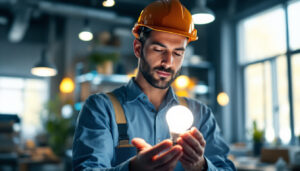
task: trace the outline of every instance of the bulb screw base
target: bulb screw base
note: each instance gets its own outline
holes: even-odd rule
[[[170,135],[172,137],[170,137],[173,143],[173,145],[177,144],[177,140],[180,136],[180,134],[178,133],[171,132]]]

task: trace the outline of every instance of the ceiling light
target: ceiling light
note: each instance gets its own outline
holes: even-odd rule
[[[84,41],[89,41],[93,39],[93,34],[88,30],[83,30],[83,31],[78,34],[80,35],[78,35],[81,40]]]
[[[32,74],[37,76],[46,77],[55,76],[57,73],[57,71],[54,65],[53,65],[47,60],[46,56],[46,52],[44,49],[42,53],[41,59],[31,70],[31,72]]]
[[[111,7],[115,5],[115,1],[113,0],[107,0],[103,1],[102,5],[105,7]]]
[[[208,9],[206,6],[206,0],[197,0],[197,4],[196,8],[195,8],[191,11],[193,20],[195,24],[207,24],[214,21],[215,20],[215,16],[212,10]]]
[[[84,21],[84,28],[78,35],[79,39],[83,41],[91,41],[93,39],[93,35],[91,31],[90,32],[89,22],[86,18]]]

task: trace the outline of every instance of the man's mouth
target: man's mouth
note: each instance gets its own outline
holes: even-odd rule
[[[172,74],[169,72],[164,71],[160,70],[158,70],[156,71],[159,76],[165,78],[170,76]]]

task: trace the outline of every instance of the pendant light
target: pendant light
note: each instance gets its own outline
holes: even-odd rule
[[[196,8],[195,8],[191,11],[194,24],[199,24],[199,25],[203,24],[207,24],[213,22],[215,20],[215,16],[213,11],[206,7],[206,0],[196,0]]]
[[[88,19],[85,19],[84,22],[84,27],[82,31],[78,34],[79,39],[83,41],[91,41],[93,39],[93,35],[90,28]]]
[[[113,0],[107,0],[103,1],[102,5],[105,7],[113,7],[115,5],[115,1]]]
[[[40,61],[35,65],[34,66],[31,70],[31,73],[34,75],[44,77],[48,77],[55,76],[57,73],[57,71],[54,65],[50,63],[47,59],[47,57],[46,50],[43,50],[42,53]]]

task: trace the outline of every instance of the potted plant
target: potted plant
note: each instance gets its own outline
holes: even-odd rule
[[[57,156],[63,156],[66,149],[70,147],[70,143],[69,140],[72,139],[74,128],[73,122],[74,118],[72,117],[65,117],[62,113],[62,109],[67,103],[63,102],[61,98],[60,98],[58,94],[56,97],[50,100],[47,104],[47,109],[48,113],[47,117],[44,118],[44,122],[45,128],[47,132],[48,138],[48,143],[54,152]]]
[[[264,139],[264,132],[263,130],[259,130],[257,127],[257,125],[256,121],[253,121],[253,132],[252,136],[253,142],[253,154],[256,156],[260,155],[261,149],[263,145]]]
[[[118,59],[119,54],[115,52],[111,53],[107,53],[93,52],[88,57],[90,61],[93,65],[95,65],[97,72],[101,74],[104,74],[108,75],[113,73],[113,63],[117,61]]]

